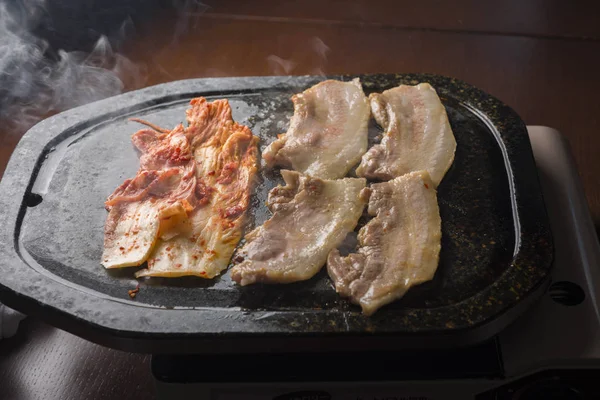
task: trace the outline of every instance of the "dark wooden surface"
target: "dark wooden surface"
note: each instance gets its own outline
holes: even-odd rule
[[[110,350],[50,326],[32,318],[27,318],[21,324],[18,334],[12,338],[0,341],[0,399],[50,399],[71,400],[94,399],[110,400],[115,399],[154,399],[154,386],[149,369],[150,356]]]
[[[124,54],[147,68],[146,85],[193,77],[287,74],[315,74],[401,72],[431,72],[457,77],[487,91],[513,107],[528,124],[542,124],[557,128],[567,136],[573,148],[594,220],[600,226],[600,161],[599,102],[600,84],[600,26],[597,22],[598,7],[591,3],[535,0],[495,2],[465,1],[342,1],[308,0],[304,2],[285,2],[273,0],[258,2],[236,1],[215,2],[202,13],[188,14],[184,22],[165,16],[137,27],[137,35],[123,45]],[[33,318],[27,318],[15,338],[0,341],[0,399],[149,399],[154,397],[148,357],[106,349],[49,326]],[[0,175],[13,149],[23,132],[0,127]]]

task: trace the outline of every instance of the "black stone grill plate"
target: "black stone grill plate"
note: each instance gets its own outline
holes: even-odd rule
[[[453,346],[473,343],[494,335],[524,310],[546,288],[553,254],[550,231],[526,128],[515,112],[494,98],[462,82],[437,75],[360,75],[366,93],[382,91],[403,83],[431,82],[444,102],[458,145],[454,162],[440,186],[438,193],[443,230],[441,261],[434,280],[411,290],[404,299],[383,308],[370,318],[336,294],[324,269],[310,281],[286,285],[240,287],[233,284],[227,272],[213,280],[193,278],[142,280],[135,300],[127,294],[139,283],[133,278],[134,268],[107,271],[100,265],[105,217],[104,200],[125,178],[133,177],[140,163],[129,137],[141,127],[127,118],[136,116],[169,128],[184,120],[189,99],[198,96],[229,99],[235,120],[250,127],[261,140],[261,150],[280,133],[285,132],[293,110],[290,96],[326,78],[320,77],[257,77],[184,80],[151,87],[80,107],[46,119],[28,131],[17,146],[0,185],[0,301],[95,342],[127,350],[149,352],[219,352],[336,349],[358,349]],[[279,171],[260,170],[260,180],[253,196],[248,229],[263,222],[270,216],[264,205],[268,190],[280,182]],[[381,132],[372,121],[369,129],[372,143]],[[353,76],[332,76],[347,81]]]

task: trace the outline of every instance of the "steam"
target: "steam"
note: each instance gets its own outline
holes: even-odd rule
[[[198,21],[198,16],[202,14],[211,7],[199,0],[172,0],[175,9],[178,15],[178,22],[175,26],[172,42],[174,44],[178,41],[180,37],[187,33],[191,24],[194,29]]]
[[[313,37],[312,42],[313,47],[315,51],[319,56],[323,62],[327,62],[327,54],[329,53],[330,49],[319,37]]]
[[[145,82],[140,72],[140,68],[125,57],[113,51],[110,44],[105,36],[101,36],[91,52],[87,54],[80,52],[71,52],[59,51],[59,61],[54,65],[54,69],[50,69],[50,73],[42,83],[53,89],[52,104],[60,110],[66,109],[121,93],[124,88],[124,82],[128,82],[131,87],[139,87]]]
[[[271,55],[266,58],[271,69],[275,75],[288,75],[294,70],[297,65],[294,61],[284,59],[275,55]]]
[[[101,35],[90,52],[56,50],[51,48],[46,40],[37,36],[33,33],[45,12],[45,0],[32,0],[20,2],[0,1],[0,120],[7,121],[15,129],[23,131],[50,113],[64,110],[121,93],[126,87],[130,89],[142,86],[145,81],[145,68],[135,64],[124,56],[114,51],[107,37]],[[121,25],[120,35],[124,35],[133,28],[130,19]]]
[[[308,73],[315,75],[319,75],[323,76],[326,75],[325,71],[325,67],[327,63],[328,53],[330,52],[330,48],[326,45],[322,39],[318,37],[312,37],[308,43],[310,47],[310,52],[313,56],[313,64],[317,64],[307,68]],[[285,59],[275,55],[269,55],[266,59],[272,73],[276,75],[289,75],[293,73],[298,66],[298,63],[293,59]]]
[[[312,46],[316,54],[319,61],[319,66],[313,69],[312,73],[316,75],[326,75],[324,69],[327,63],[327,55],[331,49],[318,37],[313,37],[312,42]]]

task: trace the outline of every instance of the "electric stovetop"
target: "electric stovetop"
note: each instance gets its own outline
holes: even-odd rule
[[[194,398],[226,400],[297,400],[454,399],[586,399],[600,398],[600,385],[595,384],[600,377],[600,324],[597,289],[600,285],[600,249],[574,162],[565,138],[554,129],[535,126],[528,128],[552,229],[555,245],[554,266],[551,285],[540,301],[515,322],[492,339],[475,346],[443,350],[387,352],[365,352],[299,353],[290,348],[288,353],[251,355],[153,356],[152,367],[160,398]]]
[[[284,129],[292,112],[289,96],[326,78],[322,77],[262,77],[199,79],[167,83],[93,103],[46,119],[26,133],[12,155],[0,187],[0,300],[7,305],[95,342],[121,349],[155,354],[153,368],[161,394],[218,399],[271,399],[460,398],[513,395],[529,398],[542,390],[578,397],[584,370],[596,377],[598,315],[596,301],[598,246],[585,199],[566,143],[558,132],[545,128],[531,128],[530,139],[525,125],[513,110],[479,89],[452,78],[426,74],[360,75],[366,93],[379,92],[402,83],[431,82],[445,105],[458,145],[455,161],[438,190],[443,240],[437,277],[369,318],[335,294],[325,273],[294,286],[241,288],[233,285],[227,272],[216,280],[136,281],[130,269],[108,273],[99,265],[106,212],[101,201],[138,168],[138,159],[130,143],[133,115],[163,126],[174,126],[182,117],[191,97],[229,98],[235,119],[260,134],[264,145]],[[263,169],[250,219],[258,225],[269,215],[261,208],[266,192],[278,182]],[[375,140],[379,131],[371,123],[368,136]],[[141,290],[133,300],[127,293],[139,284]],[[345,81],[355,76],[335,76]]]

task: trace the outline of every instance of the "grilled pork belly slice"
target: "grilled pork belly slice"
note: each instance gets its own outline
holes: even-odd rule
[[[415,86],[402,85],[379,94],[371,94],[369,97],[372,113],[378,123],[385,131],[382,141],[365,152],[356,174],[370,179],[389,180],[412,171],[427,170],[437,188],[454,159],[456,142],[449,123],[446,112],[435,90],[427,83],[421,83]]]
[[[309,279],[317,273],[325,263],[329,252],[341,244],[348,233],[354,229],[367,201],[366,180],[359,178],[348,178],[337,180],[324,180],[300,174],[294,171],[283,170],[282,174],[286,184],[275,188],[269,193],[268,206],[273,213],[272,217],[261,226],[256,228],[246,236],[247,242],[238,253],[245,260],[231,269],[232,279],[243,286],[259,282],[270,283],[288,283]]]
[[[361,306],[364,314],[371,315],[379,308],[402,297],[411,287],[432,279],[438,266],[441,243],[441,224],[435,186],[427,171],[418,171],[407,174],[384,183],[373,184],[367,212],[375,217],[360,230],[358,235],[359,247],[358,252],[343,258],[336,248],[328,255],[327,268],[338,293]]]
[[[268,166],[280,166],[322,179],[335,179],[343,177],[360,159],[367,149],[368,122],[370,115],[369,105],[359,80],[356,79],[350,82],[327,80],[291,97],[294,104],[294,113],[287,133],[280,135],[262,154]]]

